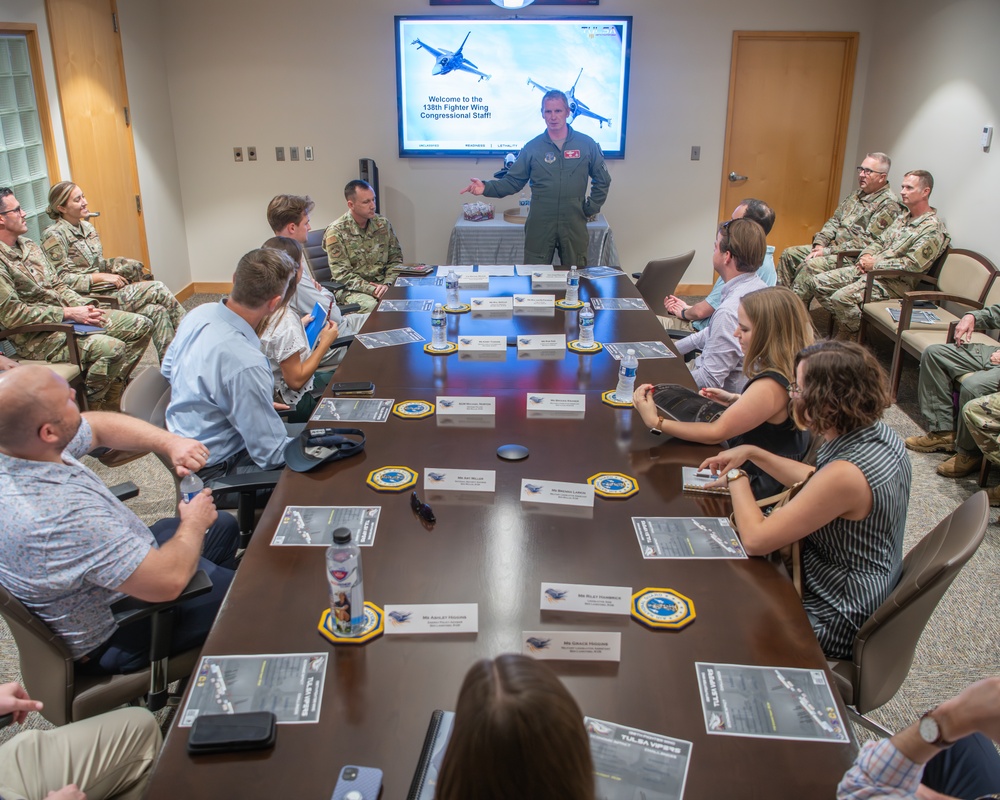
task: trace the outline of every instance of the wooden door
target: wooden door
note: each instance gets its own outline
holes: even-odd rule
[[[719,217],[726,220],[742,198],[755,197],[766,201],[776,211],[776,223],[767,241],[776,248],[776,259],[786,246],[809,243],[838,204],[859,34],[848,32],[771,32],[735,31],[733,41],[730,86]]]
[[[72,180],[84,190],[91,210],[100,212],[101,216],[93,221],[100,234],[106,256],[127,256],[149,263],[125,79],[115,0],[46,0],[46,5]]]

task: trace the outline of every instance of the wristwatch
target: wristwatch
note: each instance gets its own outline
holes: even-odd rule
[[[733,481],[741,477],[748,478],[749,480],[749,474],[744,470],[735,468],[728,471],[726,475],[727,481],[727,485]]]
[[[951,746],[955,742],[947,741],[944,737],[939,724],[933,716],[936,707],[924,713],[921,717],[918,726],[918,730],[922,740],[926,743],[943,749]]]
[[[660,415],[658,415],[656,426],[649,428],[649,433],[656,435],[662,435],[661,426],[665,419]]]
[[[680,312],[680,318],[685,321],[687,320],[685,313],[686,312],[686,308],[682,308]]]

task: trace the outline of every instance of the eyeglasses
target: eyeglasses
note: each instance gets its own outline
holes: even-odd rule
[[[796,382],[793,382],[788,385],[787,390],[790,397],[801,396],[802,390]]]
[[[28,212],[24,212],[20,205],[14,208],[4,211],[0,211],[0,215],[15,214],[20,214],[26,216]]]
[[[870,169],[859,165],[856,169],[859,174],[869,177],[873,175],[886,175],[888,172],[882,172]]]
[[[429,505],[421,501],[416,491],[412,491],[410,501],[411,509],[424,521],[430,523],[436,523],[436,518],[433,511]]]

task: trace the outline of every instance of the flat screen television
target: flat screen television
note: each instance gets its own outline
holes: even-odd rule
[[[553,88],[564,91],[570,99],[571,126],[599,142],[607,158],[624,158],[625,150],[632,16],[489,18],[428,16],[395,16],[395,32],[399,149],[400,157],[502,156],[518,149],[545,129],[540,111],[543,92]]]

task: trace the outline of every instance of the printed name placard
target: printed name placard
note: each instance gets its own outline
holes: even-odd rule
[[[467,604],[414,604],[410,605],[386,604],[384,608],[386,621],[384,634],[423,634],[474,633],[478,632],[478,603]]]
[[[562,351],[566,349],[566,334],[556,334],[554,335],[521,335],[516,338],[518,351],[544,351],[553,350]]]
[[[474,397],[438,396],[436,399],[437,413],[439,417],[443,415],[495,415],[495,397]]]
[[[554,308],[555,300],[555,295],[541,294],[536,295],[532,294],[513,294],[513,304],[515,308]]]
[[[533,289],[538,288],[560,288],[566,286],[568,273],[567,271],[537,271],[532,273],[531,278],[531,284]]]
[[[437,490],[495,492],[495,470],[468,470],[444,468],[429,468],[424,469],[424,490]]]
[[[632,588],[625,587],[542,582],[540,604],[541,610],[549,610],[630,615]]]
[[[459,351],[488,351],[495,352],[506,351],[507,344],[507,340],[505,336],[458,336],[458,347]]]
[[[522,635],[522,653],[541,660],[571,660],[620,661],[620,652],[621,634],[617,632],[571,631],[524,631]]]
[[[513,307],[513,301],[512,297],[472,297],[470,303],[473,311],[511,311]]]
[[[526,479],[522,479],[520,500],[523,502],[592,507],[594,502],[594,490],[591,484]]]
[[[533,413],[539,414],[564,413],[570,413],[574,416],[585,413],[586,401],[586,394],[559,394],[529,393],[526,398],[527,410],[529,416]]]
[[[477,270],[478,274],[483,274],[500,277],[512,277],[515,273],[515,269],[514,265],[478,265]]]
[[[482,273],[466,273],[459,276],[459,287],[468,289],[475,288],[489,288],[489,275]]]
[[[537,272],[550,272],[554,270],[554,265],[515,265],[516,273],[519,276],[530,276]]]

